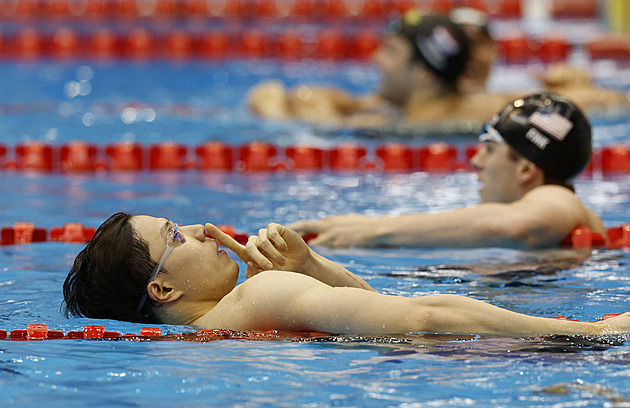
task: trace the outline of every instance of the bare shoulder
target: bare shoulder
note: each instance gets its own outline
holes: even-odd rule
[[[207,328],[223,328],[236,330],[255,329],[263,329],[270,324],[268,320],[275,316],[279,316],[287,304],[304,290],[315,285],[325,285],[312,278],[298,273],[279,271],[266,271],[258,274],[237,286],[228,294],[211,310],[194,323]]]
[[[556,185],[544,185],[535,188],[526,194],[521,201],[529,207],[538,206],[544,211],[548,211],[554,208],[573,219],[574,227],[581,226],[587,227],[593,231],[602,233],[605,232],[605,228],[599,216],[594,212],[585,206],[578,196],[570,190],[564,187]]]

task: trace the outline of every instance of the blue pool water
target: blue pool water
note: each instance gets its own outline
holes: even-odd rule
[[[450,406],[628,406],[630,399],[630,341],[623,336],[600,339],[412,335],[376,338],[344,336],[309,342],[223,340],[215,342],[94,340],[0,341],[0,385],[6,406],[62,406],[91,404],[97,406],[388,406],[411,407]],[[320,83],[334,83],[359,92],[368,92],[378,74],[366,65],[229,61],[215,64],[34,64],[0,63],[0,103],[4,112],[0,119],[0,142],[10,146],[26,140],[44,140],[56,145],[77,139],[104,145],[122,139],[148,144],[173,139],[191,146],[212,139],[234,144],[263,139],[282,145],[301,141],[330,146],[351,137],[372,146],[377,141],[346,133],[336,137],[303,124],[288,125],[263,122],[248,114],[242,96],[250,86],[264,78],[279,77],[292,84],[304,77]],[[0,171],[3,198],[0,202],[0,224],[6,227],[23,220],[48,229],[72,221],[95,227],[116,210],[165,216],[184,224],[210,222],[233,225],[237,231],[252,233],[272,220],[283,223],[351,211],[375,215],[441,210],[473,204],[477,198],[475,174],[465,172],[452,174],[314,173],[226,173],[191,170],[178,172],[101,173],[72,175]],[[597,250],[590,254],[561,251],[527,252],[502,249],[464,250],[360,249],[317,250],[350,269],[383,293],[411,296],[445,293],[468,295],[519,312],[542,316],[564,315],[571,319],[596,320],[604,314],[627,311],[630,279],[627,250]],[[71,263],[83,245],[48,242],[0,247],[0,330],[24,329],[31,322],[68,332],[93,323],[121,333],[138,333],[141,326],[123,322],[61,317],[61,286]],[[630,222],[630,175],[598,176],[579,178],[576,193],[603,218],[608,227]],[[627,140],[628,121],[621,118],[596,119],[596,143],[603,145]],[[194,331],[192,327],[160,326],[164,334]],[[573,259],[555,270],[549,259]],[[132,105],[140,114],[125,117],[124,110]],[[463,146],[471,140],[455,139],[451,142]],[[552,267],[528,273],[542,265]]]

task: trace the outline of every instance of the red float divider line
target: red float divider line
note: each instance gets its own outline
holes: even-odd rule
[[[67,223],[62,227],[52,227],[48,233],[44,228],[35,227],[33,223],[27,222],[17,222],[11,227],[3,227],[0,231],[0,245],[6,245],[27,244],[39,242],[54,241],[72,243],[84,243],[89,241],[95,233],[96,228],[92,227],[86,227],[79,223]],[[220,225],[217,227],[243,245],[246,243],[249,235],[244,233],[237,233],[232,225]]]
[[[145,146],[132,142],[115,143],[100,147],[87,142],[75,141],[59,146],[54,146],[37,141],[18,144],[12,153],[5,145],[0,145],[0,162],[6,170],[50,172],[57,171],[65,173],[104,171],[153,171],[162,170],[179,171],[193,169],[204,171],[224,171],[269,172],[281,170],[296,171],[308,170],[327,171],[361,171],[408,172],[417,171],[436,172],[471,171],[470,159],[479,151],[479,145],[471,145],[461,148],[441,141],[421,146],[412,146],[394,142],[380,144],[371,151],[361,144],[346,143],[327,149],[304,145],[281,147],[265,142],[252,142],[238,146],[231,146],[217,141],[213,141],[191,147],[172,142],[166,142]],[[592,174],[597,171],[607,175],[630,172],[630,144],[617,144],[594,149],[593,156],[585,174]]]
[[[329,333],[313,332],[285,332],[273,330],[263,331],[239,331],[224,329],[201,330],[193,332],[164,335],[159,327],[142,327],[139,334],[128,333],[123,335],[116,331],[107,331],[103,326],[87,325],[81,330],[69,331],[65,333],[60,330],[50,330],[46,324],[29,324],[26,329],[19,329],[10,331],[0,330],[0,341],[30,341],[82,339],[123,340],[144,341],[153,339],[175,341],[195,341],[199,342],[221,340],[249,340],[253,341],[270,340],[291,340],[298,341],[318,337],[331,337]],[[609,313],[603,315],[600,322],[620,315],[623,313]],[[564,315],[546,317],[551,319],[577,321],[581,321],[569,319]]]
[[[162,22],[186,19],[265,20],[269,19],[292,22],[339,22],[339,20],[381,21],[385,22],[411,8],[420,7],[424,9],[445,13],[457,6],[467,6],[483,10],[491,16],[512,17],[521,17],[521,0],[438,0],[417,2],[413,0],[238,0],[216,1],[192,0],[160,0],[149,2],[138,0],[92,0],[85,2],[66,0],[19,0],[0,2],[0,17],[14,21],[29,22],[45,19],[50,19],[73,22],[78,21],[100,22],[113,20],[133,23],[151,21]],[[555,0],[554,15],[572,17],[592,17],[597,11],[585,0],[577,0],[579,8],[567,7],[567,1]]]
[[[228,57],[277,58],[299,59],[303,58],[342,59],[367,59],[382,42],[386,32],[385,23],[401,9],[405,9],[409,6],[391,7],[379,5],[364,7],[371,10],[382,9],[388,15],[382,18],[382,25],[370,22],[371,17],[359,18],[360,22],[371,24],[321,24],[313,32],[313,24],[307,30],[297,18],[296,23],[280,30],[277,24],[266,23],[257,28],[249,23],[238,26],[231,24],[229,29],[221,26],[230,24],[231,18],[211,16],[214,28],[202,30],[184,29],[175,24],[168,30],[164,30],[163,16],[155,20],[160,24],[139,26],[132,22],[140,23],[151,17],[144,16],[126,21],[125,27],[114,31],[100,24],[79,26],[71,20],[53,20],[52,28],[37,29],[31,23],[17,26],[15,31],[0,33],[0,58],[24,60],[32,60],[40,58],[75,59],[95,58],[150,59],[186,60],[191,59],[212,59]],[[526,64],[533,59],[545,63],[566,61],[574,46],[584,46],[592,59],[611,59],[630,60],[630,43],[627,35],[615,34],[604,34],[594,39],[584,40],[584,44],[576,44],[569,39],[556,35],[540,38],[518,32],[503,38],[497,38],[498,49],[503,61],[508,64]],[[467,0],[473,3],[478,3],[476,7],[500,14],[501,7],[493,7],[488,0]],[[346,14],[335,9],[340,2],[336,0],[327,4],[331,15]],[[356,7],[351,7],[345,18],[358,19]],[[366,5],[375,0],[364,0]],[[153,5],[159,2],[142,2]],[[378,13],[367,13],[372,17]],[[0,5],[10,2],[0,1]]]
[[[616,248],[630,248],[630,224],[607,228],[606,237],[591,231],[585,227],[578,227],[559,245],[576,248],[597,248],[601,247]],[[2,227],[0,245],[25,244],[48,241],[45,228],[35,228],[33,223],[19,222],[12,227]],[[89,241],[95,233],[95,227],[85,227],[80,223],[67,223],[62,227],[54,227],[50,229],[50,241],[57,241],[75,243],[83,243]],[[243,245],[248,241],[248,234],[236,232],[232,225],[218,225],[218,228]],[[305,237],[306,242],[315,236]]]
[[[556,36],[552,36],[541,39],[535,39],[529,38],[524,35],[514,35],[514,36],[502,39],[497,41],[499,53],[502,57],[504,62],[508,64],[525,64],[531,62],[533,57],[544,63],[549,63],[565,61],[570,53],[573,46],[564,38]]]
[[[174,28],[166,33],[152,28],[136,27],[123,31],[115,31],[104,27],[77,29],[62,25],[51,32],[39,31],[29,26],[20,28],[13,33],[0,35],[0,58],[20,60],[35,60],[40,58],[73,59],[81,58],[149,60],[164,59],[168,60],[213,59],[228,57],[271,58],[300,59],[305,58],[344,59],[368,59],[382,42],[384,30],[365,28],[357,30],[329,28],[323,28],[314,33],[293,27],[280,30],[268,30],[253,28],[209,29],[200,32]]]

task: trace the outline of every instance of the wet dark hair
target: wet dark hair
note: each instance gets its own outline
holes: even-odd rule
[[[146,290],[147,282],[157,263],[151,258],[148,246],[137,234],[130,223],[132,215],[120,211],[108,218],[98,229],[88,244],[77,256],[65,280],[63,287],[64,304],[62,308],[66,318],[70,315],[148,323],[160,323],[155,311],[155,303],[148,299],[141,313],[136,313],[136,309],[143,294]]]

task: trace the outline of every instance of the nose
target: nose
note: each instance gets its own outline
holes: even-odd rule
[[[485,144],[481,144],[483,145],[480,145],[477,151],[473,156],[470,161],[471,164],[476,171],[480,170],[482,166],[484,156],[486,151],[486,147]]]
[[[202,241],[205,241],[206,237],[205,236],[205,228],[203,225],[199,224],[191,224],[193,225],[188,225],[181,227],[180,226],[180,231],[183,231],[188,237]]]

